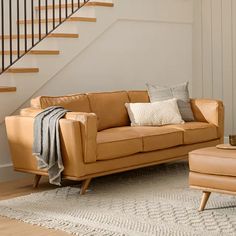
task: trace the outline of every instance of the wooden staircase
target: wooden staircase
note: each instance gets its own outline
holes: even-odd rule
[[[63,22],[70,24],[78,22],[83,22],[96,23],[97,21],[96,17],[76,16],[72,15],[68,18],[64,17],[43,18],[39,19],[21,19],[17,21],[17,25],[21,25],[25,30],[27,24],[30,28],[30,25],[53,24]],[[2,39],[7,40],[20,40],[24,41],[39,38],[39,39],[56,38],[61,38],[69,40],[79,38],[79,34],[71,32],[71,33],[65,32],[67,33],[55,32],[47,34],[45,32],[39,33],[26,33],[26,29],[24,33],[1,35]],[[18,50],[14,49],[10,49],[0,51],[0,56],[9,56],[12,58],[13,56],[26,57],[30,55],[39,56],[53,56],[53,57],[61,55],[61,50],[39,49],[35,49],[33,48],[27,52],[24,50],[18,48]],[[40,68],[36,67],[19,67],[14,65],[5,70],[2,74],[20,74],[39,73]],[[78,7],[77,3],[72,4],[68,2],[68,4],[41,6],[35,6],[34,8],[35,14],[39,14],[41,12],[50,10],[70,8]],[[81,2],[79,6],[88,7],[113,7],[114,5],[113,3],[98,1],[100,2],[89,2],[85,3]],[[17,88],[13,86],[0,86],[0,93],[7,93],[16,92]],[[24,61],[24,58],[20,59]]]
[[[16,87],[12,87],[8,86],[10,87],[6,86],[0,86],[0,92],[16,92]]]

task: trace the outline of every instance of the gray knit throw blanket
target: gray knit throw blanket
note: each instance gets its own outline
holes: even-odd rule
[[[47,169],[49,177],[49,183],[57,185],[61,185],[61,174],[64,169],[63,162],[61,154],[60,146],[59,123],[60,118],[62,118],[68,111],[61,107],[54,106],[47,108],[40,113],[35,117],[34,126],[34,134],[33,153],[36,157],[38,162],[38,169]]]

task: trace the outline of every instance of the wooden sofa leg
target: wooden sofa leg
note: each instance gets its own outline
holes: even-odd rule
[[[199,211],[203,211],[204,210],[208,200],[210,196],[211,192],[209,192],[203,191],[203,193],[200,205],[199,210]]]
[[[80,191],[80,195],[83,195],[86,191],[91,181],[91,178],[88,179],[84,180],[83,179],[82,185]]]
[[[34,177],[33,186],[33,188],[37,188],[39,184],[40,180],[42,176],[41,175],[37,175],[37,173]]]

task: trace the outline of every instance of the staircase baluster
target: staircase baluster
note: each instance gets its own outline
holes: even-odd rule
[[[53,30],[55,27],[55,0],[52,0],[53,6]]]
[[[74,11],[74,0],[71,0],[72,8],[72,14]]]
[[[31,27],[33,28],[31,28],[32,34],[32,46],[34,46],[34,0],[31,0],[31,17],[32,23]]]
[[[9,0],[9,32],[10,38],[9,42],[10,50],[10,64],[12,64],[12,0]]]
[[[62,10],[61,5],[61,0],[59,0],[59,21],[61,25],[62,18],[61,20],[62,16],[61,18],[62,13],[61,10]]]
[[[45,17],[46,15],[46,25],[45,23],[46,27],[46,36],[48,33],[48,0],[45,0],[45,6],[46,4],[45,12],[46,10],[45,15],[46,13]]]
[[[4,0],[1,0],[1,6],[2,22],[1,28],[2,38],[2,71],[4,71],[5,64],[4,61],[5,60],[4,53]]]
[[[24,0],[24,29],[25,43],[25,52],[27,52],[27,5],[26,0]]]
[[[38,0],[39,12],[39,42],[41,39],[41,0]]]
[[[20,11],[19,4],[19,0],[17,0],[17,6],[15,7],[17,7],[16,11],[17,9],[17,58],[21,57],[20,56],[20,27],[19,20],[20,16],[19,9]]]
[[[67,18],[68,14],[68,4],[67,0],[65,0],[65,18]]]

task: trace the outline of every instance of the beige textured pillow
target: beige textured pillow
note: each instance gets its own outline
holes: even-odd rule
[[[177,103],[177,99],[173,98],[175,99],[172,99],[150,103],[126,103],[125,105],[127,109],[131,122],[131,126],[158,126],[170,124],[179,124],[184,123],[184,122],[180,114]]]

